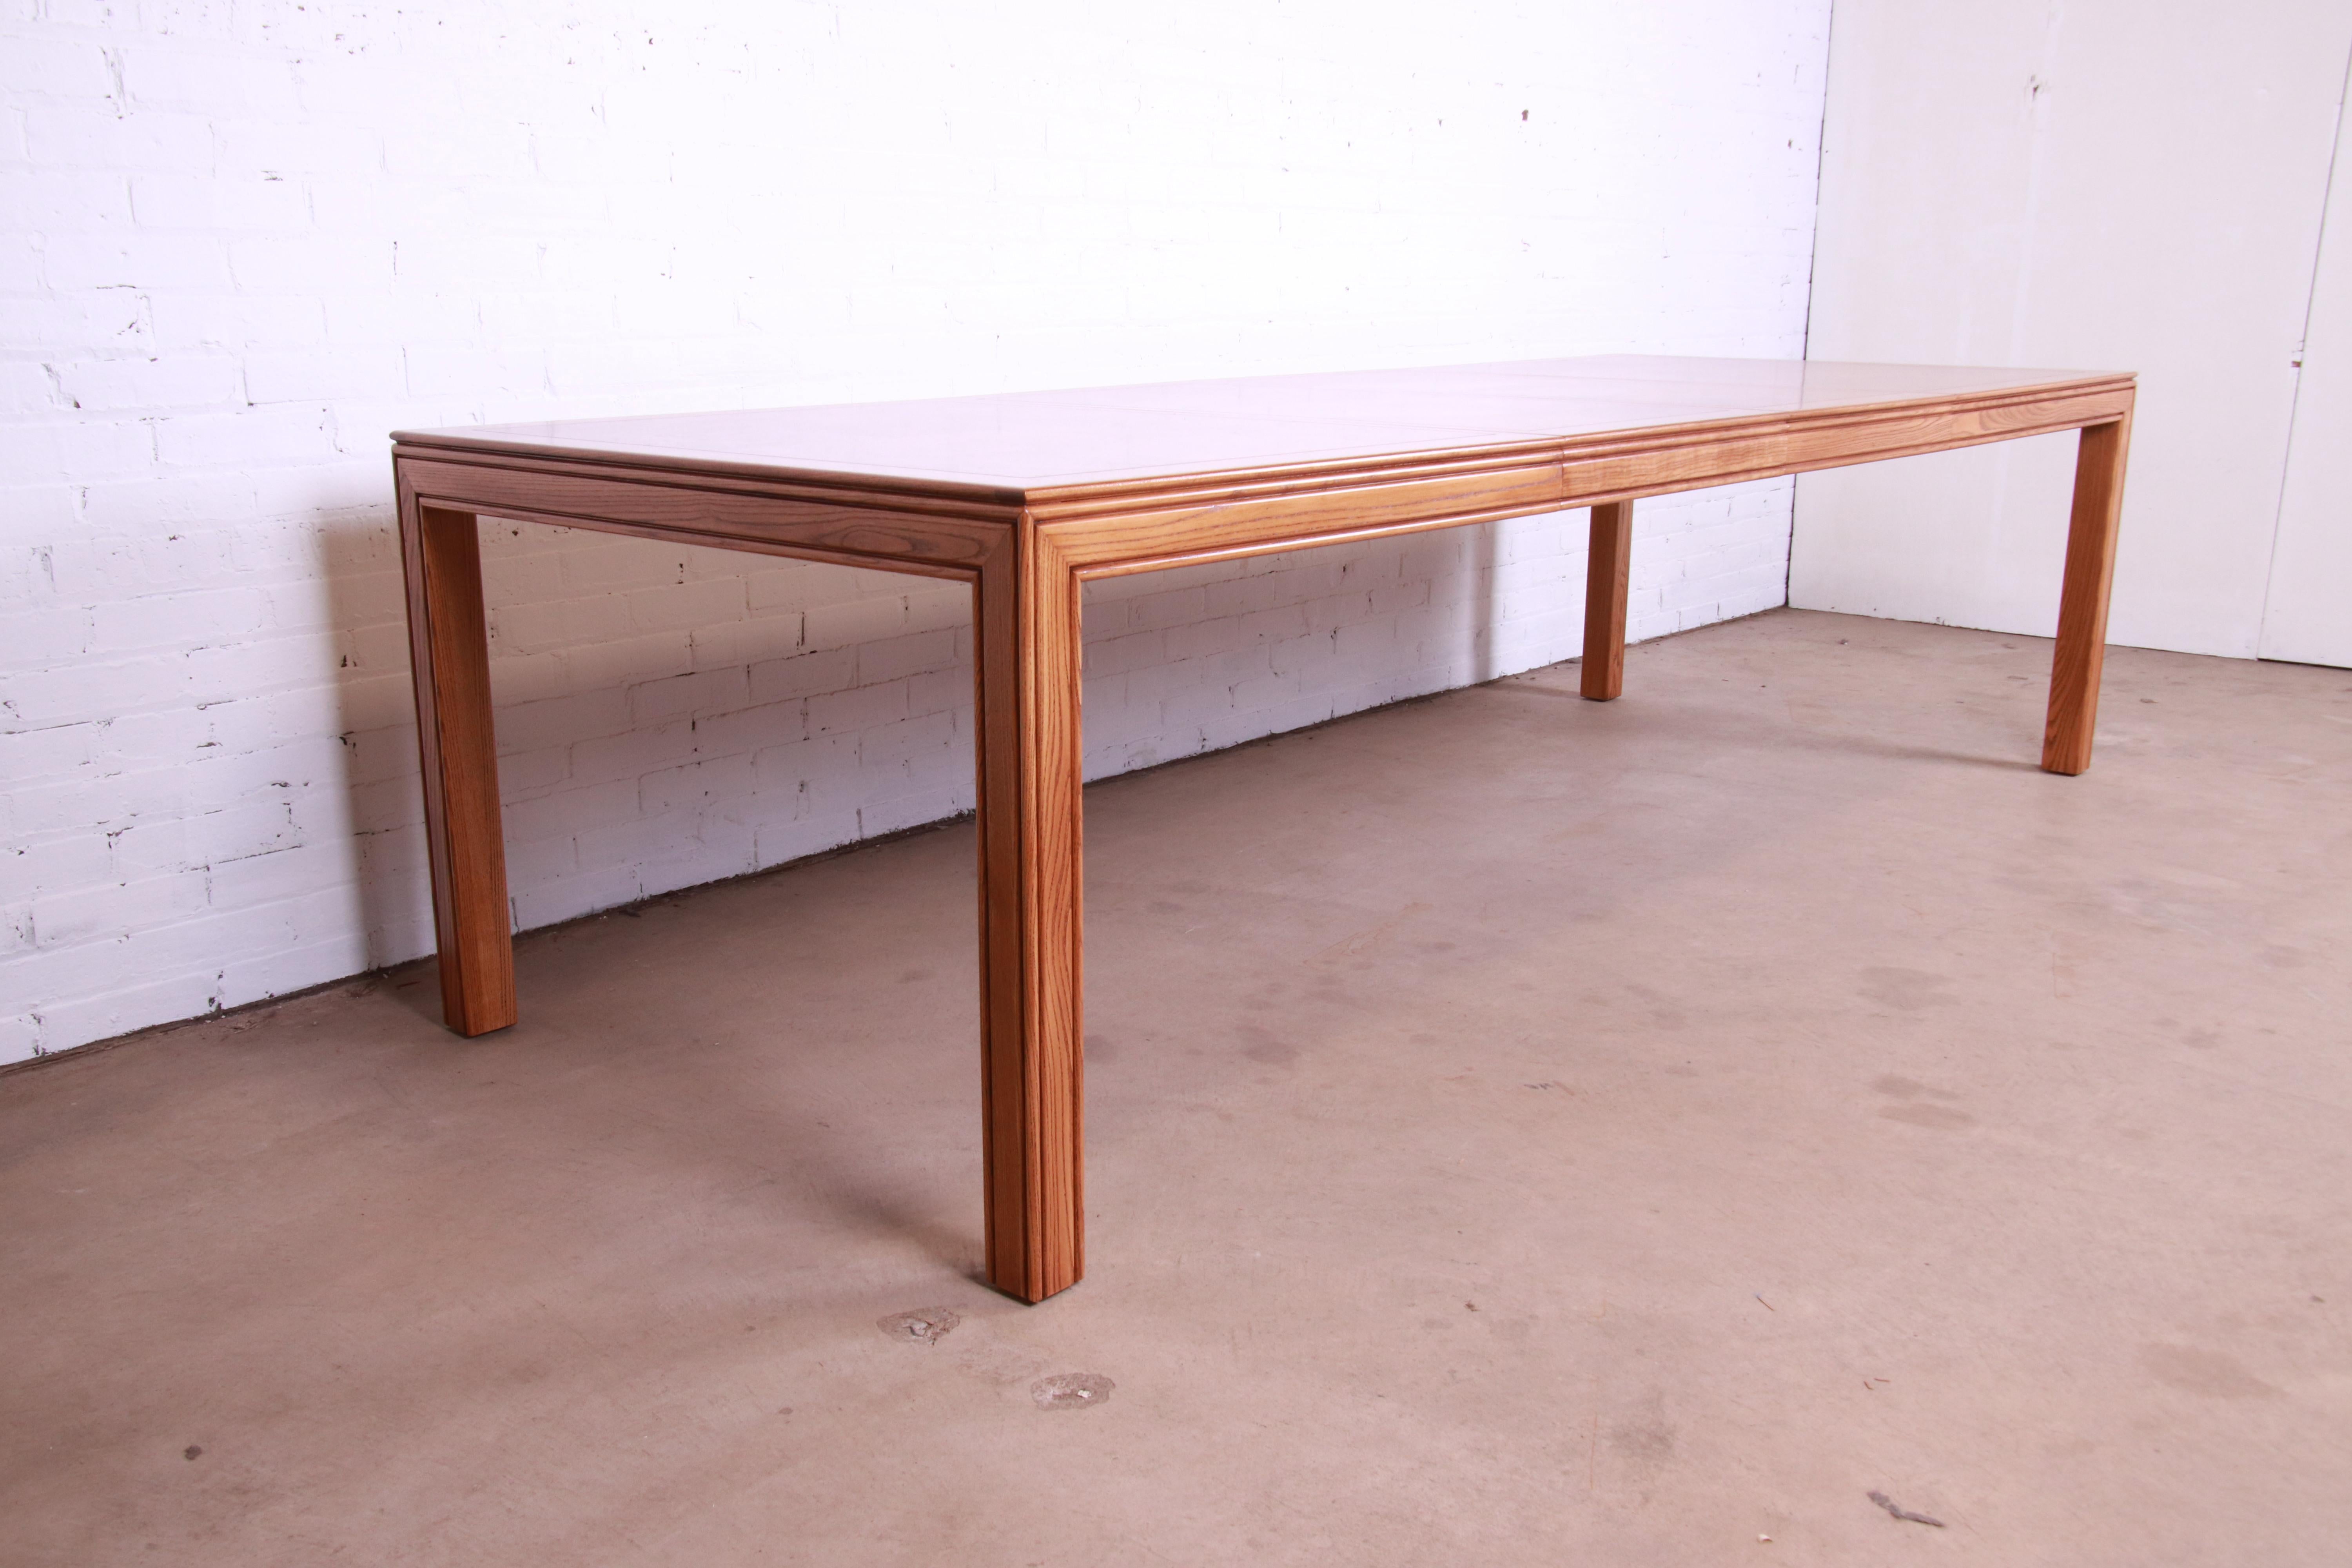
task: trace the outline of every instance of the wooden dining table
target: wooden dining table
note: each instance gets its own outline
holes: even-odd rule
[[[2042,767],[2076,775],[2090,760],[2135,379],[2128,374],[1724,359],[1608,356],[1011,394],[908,402],[577,419],[395,433],[394,452],[445,1022],[470,1037],[518,1020],[477,519],[488,516],[951,579],[973,590],[986,1269],[997,1289],[1033,1303],[1074,1285],[1083,1274],[1080,584],[1089,579],[1590,507],[1581,695],[1606,701],[1621,692],[1633,505],[1639,498],[2073,429],[2080,432]]]

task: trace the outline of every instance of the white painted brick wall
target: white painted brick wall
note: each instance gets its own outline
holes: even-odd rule
[[[612,0],[400,8],[341,0],[0,0],[0,1061],[295,989],[423,952],[431,942],[385,439],[389,428],[555,415],[815,402],[1594,352],[1799,353],[1808,274],[1828,0],[1462,5],[1435,18],[1336,4],[1133,7],[737,4],[670,13]],[[520,525],[485,527],[515,919],[526,928],[940,817],[969,807],[969,612],[961,588]],[[1581,514],[1100,583],[1087,594],[1087,770],[1097,777],[1574,655],[1580,629]],[[1645,503],[1638,516],[1633,633],[1648,637],[1781,602],[1790,489],[1778,483]]]

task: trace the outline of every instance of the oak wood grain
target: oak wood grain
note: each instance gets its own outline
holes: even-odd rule
[[[1455,525],[1475,518],[1514,516],[1559,510],[1561,486],[1558,464],[1541,464],[1382,483],[1216,500],[1188,507],[1125,513],[1098,513],[1044,521],[1068,560],[1090,576],[1304,547],[1350,538]]]
[[[688,484],[675,475],[583,471],[577,465],[515,460],[473,463],[420,455],[412,450],[395,452],[395,469],[425,499],[457,498],[478,513],[669,541],[966,579],[1008,534],[1018,508],[962,506],[951,510],[925,504],[920,498],[870,498],[796,487],[762,487],[716,478]]]
[[[470,1037],[515,1024],[517,1009],[488,665],[488,643],[476,518],[471,513],[434,507],[404,491],[399,510],[439,969],[446,1024],[457,1034]]]
[[[1025,1301],[1036,1302],[1076,1282],[1083,1273],[1082,931],[1079,600],[1077,577],[1034,523],[1024,518],[1013,536],[982,566],[976,591],[976,668],[982,921],[983,1113],[987,1270],[992,1285]]]
[[[1885,410],[1836,410],[1793,419],[1775,416],[1559,442],[1539,463],[1522,447],[1479,456],[1458,452],[1321,471],[1311,483],[1292,473],[1175,491],[1161,484],[1135,489],[1129,500],[1161,502],[1140,510],[1108,506],[1102,491],[1034,503],[1033,512],[1055,530],[1066,553],[1089,578],[1433,529],[1911,455],[2062,430],[2113,416],[2130,403],[2126,383],[2047,395],[2012,394],[1937,409],[1906,404]]]
[[[1605,428],[1533,438],[1518,436],[1423,448],[1365,453],[1244,468],[1031,487],[1024,492],[1030,510],[1045,521],[1290,495],[1320,495],[1349,487],[1449,475],[1467,476],[1557,462],[1564,467],[1564,505],[1668,491],[1924,452],[2067,428],[2112,417],[2129,402],[2133,378],[2101,374],[1959,395],[1899,397],[1884,403],[1643,422],[1647,406],[1624,407]]]
[[[1648,432],[1609,451],[1572,446],[1562,453],[1565,504],[1664,493],[1899,458],[2059,431],[2116,416],[2130,402],[2128,382],[2088,390],[1942,405],[1854,410],[1780,422],[1748,421],[1737,426]]]

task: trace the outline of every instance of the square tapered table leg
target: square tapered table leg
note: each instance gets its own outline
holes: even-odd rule
[[[2046,771],[2072,776],[2088,769],[2093,747],[2130,426],[2129,412],[2117,421],[2084,426],[2081,431],[2042,766]]]
[[[476,518],[472,513],[438,509],[403,493],[400,521],[444,1019],[455,1032],[469,1037],[510,1026],[518,1019],[488,665],[488,643]]]
[[[1041,530],[1024,515],[1011,538],[982,564],[976,587],[981,943],[987,1271],[992,1284],[1024,1301],[1036,1302],[1076,1283],[1083,1273],[1082,1113],[1082,929],[1078,579]]]
[[[1625,645],[1633,501],[1630,500],[1594,505],[1591,510],[1586,614],[1580,695],[1593,700],[1612,700],[1622,694]]]

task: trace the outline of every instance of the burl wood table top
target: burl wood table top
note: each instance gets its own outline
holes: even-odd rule
[[[1340,469],[1410,457],[1552,455],[1589,438],[1634,432],[1727,436],[1746,426],[1788,428],[1827,420],[1843,411],[1996,405],[2013,395],[2127,386],[2130,375],[2084,372],[1617,355],[1439,367],[1214,380],[884,403],[531,422],[398,434],[403,447],[626,463],[634,467],[819,480],[895,481],[911,490],[995,500],[1172,478]]]

